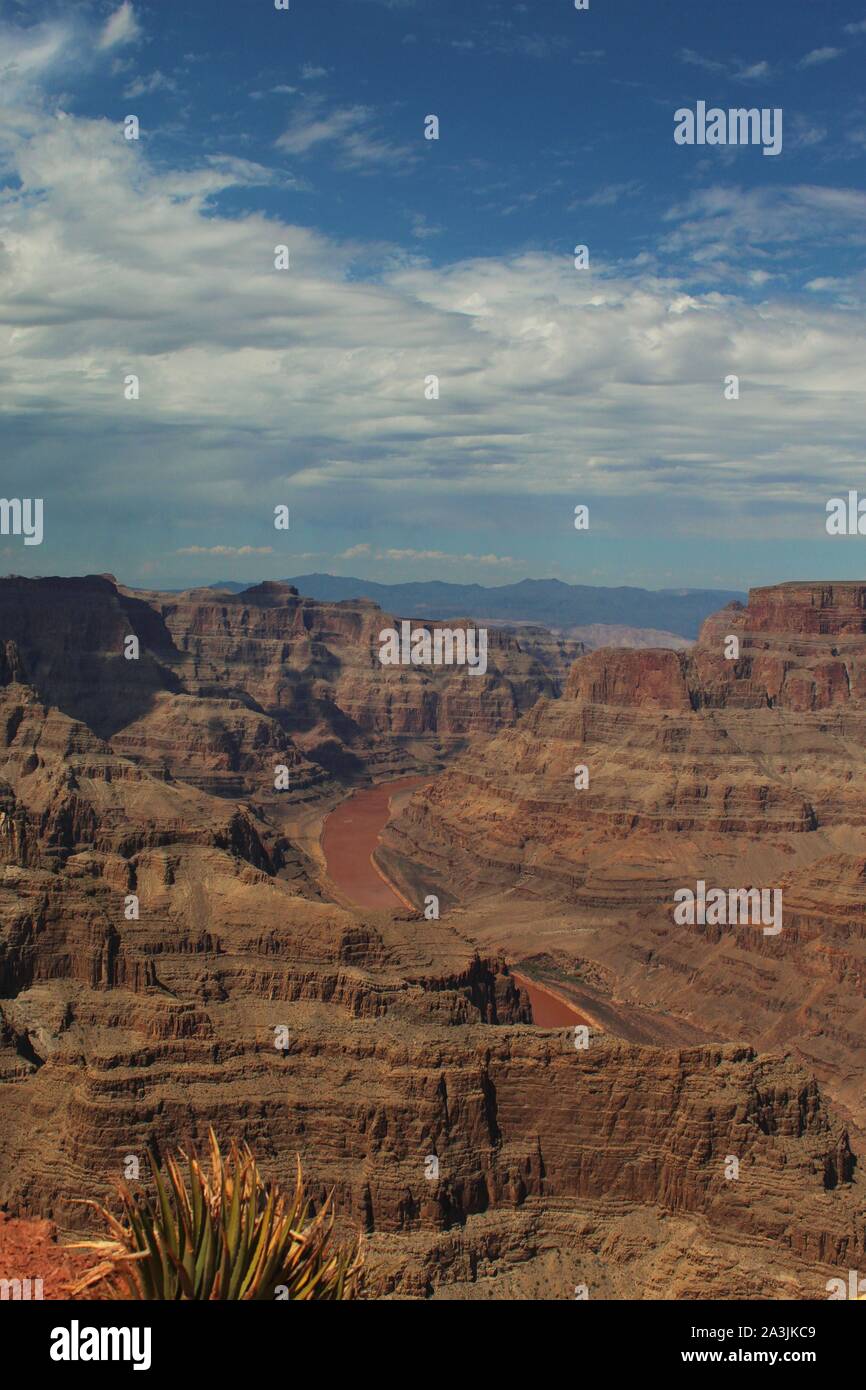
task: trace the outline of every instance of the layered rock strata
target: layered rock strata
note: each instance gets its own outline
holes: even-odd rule
[[[416,885],[446,884],[450,902],[461,910],[461,930],[531,962],[602,1023],[625,1037],[661,1037],[674,1025],[692,1027],[694,1036],[789,1048],[816,1072],[858,1128],[866,1124],[866,605],[866,585],[785,584],[751,592],[748,608],[735,605],[710,619],[690,652],[600,650],[576,662],[560,701],[541,700],[517,725],[458,761],[432,785],[415,795],[386,833],[381,862],[412,866]],[[699,882],[725,889],[765,888],[782,892],[782,931],[766,935],[761,924],[677,926],[674,894]],[[582,766],[589,786],[574,786]]]
[[[252,1143],[266,1173],[291,1181],[298,1153],[316,1202],[333,1190],[342,1226],[366,1232],[368,1297],[571,1297],[581,1283],[596,1297],[824,1297],[827,1280],[864,1261],[863,1181],[842,1118],[828,1103],[812,1072],[775,1045],[766,1054],[713,1039],[737,1032],[739,999],[723,991],[694,1044],[674,991],[696,977],[687,953],[698,945],[770,996],[784,1025],[786,996],[770,973],[791,948],[785,940],[730,939],[726,956],[710,933],[641,939],[641,912],[659,912],[650,895],[716,842],[798,869],[797,847],[830,832],[808,812],[787,725],[773,743],[771,720],[813,715],[757,702],[755,669],[718,666],[711,636],[696,657],[712,673],[713,702],[694,703],[691,657],[646,653],[588,656],[576,664],[562,700],[537,657],[513,651],[514,675],[493,674],[487,691],[367,665],[380,614],[361,605],[311,605],[294,594],[133,596],[106,580],[0,582],[0,1206],[74,1227],[89,1220],[81,1198],[106,1199],[132,1156],[148,1181],[147,1148],[204,1139],[209,1126]],[[416,735],[439,734],[446,711],[450,738],[472,738],[472,752],[413,803],[393,834],[398,852],[436,872],[448,853],[455,908],[439,922],[408,911],[360,912],[330,902],[318,864],[295,844],[261,787],[275,757],[296,769],[310,796],[333,775],[320,755],[325,735],[359,757]],[[571,1030],[538,1031],[473,896],[496,893],[496,932],[533,928],[531,955],[552,946],[561,908],[581,914],[582,984],[617,1016],[616,993],[634,996],[635,1042],[595,1031],[580,1049]],[[810,1009],[855,995],[857,885],[806,858],[796,937],[819,982]],[[593,813],[558,794],[582,748],[592,769]],[[592,962],[595,929],[621,917],[628,925],[610,962]],[[718,720],[737,717],[737,750],[737,777],[724,772]],[[809,922],[832,885],[836,906],[833,948]],[[754,763],[771,768],[774,750],[788,762],[767,793],[753,791]],[[639,772],[665,777],[675,765],[684,796],[640,786]],[[575,944],[564,936],[544,958],[567,977]],[[835,853],[847,854],[854,792]],[[121,655],[130,632],[141,640],[138,663]],[[744,698],[724,703],[726,670]],[[825,707],[809,737],[836,725]],[[666,1012],[667,1032],[658,1046],[654,1010]],[[791,666],[776,685],[804,690]],[[642,1000],[645,979],[657,980],[660,999]],[[677,844],[693,845],[693,860],[677,859]]]

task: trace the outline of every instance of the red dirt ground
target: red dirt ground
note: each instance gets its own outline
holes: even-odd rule
[[[72,1287],[101,1261],[99,1252],[71,1250],[58,1242],[58,1232],[53,1222],[44,1219],[14,1218],[0,1211],[0,1279],[42,1279],[42,1295],[45,1300],[61,1300],[70,1298]],[[88,1300],[106,1298],[108,1291],[103,1283],[76,1297]],[[31,1296],[35,1297],[35,1287]]]

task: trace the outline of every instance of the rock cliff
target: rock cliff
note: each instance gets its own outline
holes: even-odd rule
[[[513,723],[542,695],[555,696],[582,644],[528,628],[525,644],[506,627],[490,628],[487,674],[471,675],[461,666],[389,667],[379,663],[379,632],[400,622],[368,600],[325,603],[302,597],[289,585],[268,582],[237,596],[202,589],[172,596],[124,589],[107,577],[0,581],[0,681],[27,685],[37,697],[112,741],[113,749],[152,771],[166,772],[227,797],[248,796],[273,783],[275,763],[290,767],[289,800],[322,794],[338,779],[361,779],[437,765],[455,746]],[[139,657],[128,660],[125,645],[130,636],[138,641]]]
[[[862,892],[866,876],[866,585],[786,584],[752,591],[747,608],[736,604],[705,622],[698,644],[688,652],[599,650],[575,663],[560,701],[541,700],[517,725],[464,757],[410,802],[388,831],[381,861],[410,860],[429,891],[445,881],[466,932],[531,962],[621,1037],[667,1037],[672,1024],[690,1027],[693,1036],[789,1048],[815,1071],[860,1133],[866,1123],[866,914]],[[781,889],[784,925],[779,935],[765,935],[760,925],[675,925],[674,893],[699,881],[727,889]],[[577,767],[585,767],[588,786],[575,786]]]
[[[737,668],[718,664],[713,628],[695,655],[629,651],[582,657],[563,686],[543,636],[532,654],[504,634],[488,679],[377,670],[370,649],[383,615],[364,603],[314,604],[281,587],[243,595],[134,595],[104,580],[0,581],[0,1206],[73,1228],[88,1219],[81,1197],[105,1198],[131,1156],[146,1164],[146,1147],[203,1138],[209,1126],[252,1143],[266,1172],[287,1176],[300,1152],[314,1198],[334,1190],[341,1221],[367,1232],[369,1297],[570,1297],[584,1283],[593,1297],[824,1297],[826,1281],[864,1259],[863,1185],[844,1114],[828,1103],[814,1072],[838,1080],[834,1057],[859,1045],[849,1005],[862,995],[854,785],[838,808],[839,767],[807,791],[805,769],[825,747],[850,760],[857,748],[857,699],[815,710],[759,701],[750,636]],[[320,863],[297,844],[265,787],[275,758],[290,765],[312,799],[334,782],[321,751],[329,741],[365,773],[397,761],[402,740],[419,762],[443,739],[468,741],[469,750],[397,822],[390,851],[447,880],[456,906],[439,922],[408,911],[354,911],[328,900]],[[739,873],[786,872],[786,931],[780,941],[672,930],[662,894],[722,844]],[[579,1050],[571,1030],[538,1031],[501,950],[583,992],[605,1028]],[[795,690],[830,657],[819,634],[773,688]],[[817,1040],[812,1054],[793,1034],[788,1006]],[[572,790],[574,762],[590,764],[590,791]],[[138,662],[121,655],[130,633],[141,639]]]

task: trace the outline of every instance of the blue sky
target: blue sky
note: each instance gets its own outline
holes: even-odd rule
[[[862,577],[861,538],[825,535],[826,500],[865,485],[863,304],[866,4],[591,2],[587,12],[564,0],[485,4],[438,0],[296,0],[282,13],[269,0],[38,4],[0,3],[0,411],[6,496],[44,497],[46,537],[40,547],[2,536],[3,568],[23,574],[111,570],[129,584],[159,587],[327,570],[389,581],[431,577],[493,584],[546,575],[583,583],[736,587],[793,578]],[[673,112],[696,106],[782,108],[784,148],[677,146]],[[590,530],[574,532],[574,504],[590,505]],[[291,530],[275,532],[273,508],[290,506]],[[290,270],[274,270],[275,245],[290,247]],[[125,141],[122,120],[137,115],[141,139]],[[740,376],[740,399],[724,399],[725,376]],[[590,269],[574,269],[573,248],[588,245]],[[427,115],[439,116],[440,139],[423,139]],[[139,376],[140,399],[124,399],[127,375]],[[425,399],[424,383],[439,377],[439,400]]]

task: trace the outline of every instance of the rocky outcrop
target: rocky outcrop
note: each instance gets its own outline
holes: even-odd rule
[[[587,1282],[594,1297],[823,1297],[827,1280],[864,1257],[863,1193],[844,1130],[827,1112],[814,1081],[788,1061],[739,1048],[643,1049],[594,1034],[586,1051],[576,1051],[570,1031],[545,1033],[512,1023],[484,1027],[464,970],[399,979],[397,961],[410,947],[399,922],[369,932],[370,956],[388,961],[380,967],[338,964],[347,947],[345,925],[321,915],[315,937],[309,932],[310,907],[281,915],[284,950],[275,958],[271,936],[244,939],[243,928],[178,952],[176,937],[151,955],[157,976],[137,983],[130,975],[82,983],[56,979],[21,992],[12,1010],[18,1037],[26,1036],[33,1061],[21,1055],[0,1090],[2,1198],[15,1209],[47,1213],[67,1227],[83,1218],[69,1198],[82,1192],[103,1197],[131,1155],[147,1173],[146,1145],[173,1146],[180,1136],[202,1140],[208,1126],[250,1140],[268,1173],[285,1175],[299,1152],[316,1201],[333,1189],[343,1224],[365,1231],[369,1246],[367,1296],[473,1296],[522,1270],[518,1290],[529,1297],[556,1252],[559,1282],[547,1296],[571,1298],[576,1284]],[[275,1048],[275,1028],[285,1028],[285,1046]],[[349,927],[356,962],[361,943]]]
[[[694,1035],[790,1049],[815,1070],[859,1133],[866,1127],[866,914],[862,903],[866,873],[866,636],[863,631],[864,585],[791,584],[753,591],[747,609],[735,604],[707,622],[691,652],[596,650],[575,663],[561,700],[540,702],[514,727],[462,759],[412,799],[386,832],[381,863],[411,861],[429,893],[441,882],[463,914],[462,929],[518,958],[553,949],[557,979],[583,1008],[623,1036],[652,1036],[652,1017],[693,1027]],[[762,925],[675,924],[674,893],[700,880],[710,887],[782,890],[781,933],[765,935]],[[507,923],[493,901],[508,891]],[[575,787],[577,768],[586,768],[587,786]]]
[[[387,667],[379,662],[379,632],[400,622],[367,600],[327,603],[305,598],[289,585],[268,582],[237,595],[206,590],[170,595],[124,589],[104,575],[80,579],[0,580],[0,684],[24,688],[111,744],[111,749],[159,775],[170,775],[226,797],[272,796],[276,766],[286,767],[290,776],[282,800],[306,800],[329,793],[335,781],[356,780],[437,766],[453,748],[514,723],[541,695],[555,696],[581,644],[530,628],[526,649],[507,627],[490,628],[487,674],[470,676],[461,666]]]
[[[569,1297],[585,1282],[594,1297],[824,1297],[826,1281],[864,1258],[863,1180],[844,1114],[828,1104],[814,1073],[834,1081],[833,1057],[856,1043],[857,1018],[844,1010],[861,989],[858,893],[865,863],[850,852],[856,787],[839,803],[836,771],[806,794],[805,771],[817,748],[855,746],[856,701],[815,712],[751,699],[761,680],[748,666],[717,666],[713,635],[694,653],[594,653],[576,664],[564,692],[545,638],[533,654],[503,633],[487,678],[376,669],[372,636],[383,616],[367,604],[313,604],[279,585],[240,595],[133,596],[103,578],[64,590],[62,581],[12,581],[13,597],[2,598],[0,717],[0,1206],[74,1228],[89,1219],[81,1197],[106,1199],[131,1156],[147,1171],[146,1148],[204,1139],[208,1128],[250,1141],[266,1172],[285,1178],[300,1153],[314,1200],[333,1190],[341,1222],[367,1233],[367,1297]],[[311,799],[334,777],[321,753],[328,740],[367,774],[404,756],[429,759],[446,738],[470,750],[408,806],[385,850],[444,881],[442,921],[408,911],[356,911],[329,901],[319,861],[292,839],[267,776],[275,756],[292,768]],[[786,934],[775,941],[750,932],[676,931],[661,906],[684,870],[786,873]],[[528,956],[566,992],[580,990],[604,1027],[579,1048],[572,1029],[538,1031],[502,952]],[[129,634],[139,635],[142,666],[117,654]],[[574,763],[590,766],[590,790],[573,789]],[[818,1023],[820,1041],[810,1058],[802,1033]],[[759,1032],[764,1053],[742,1043]]]
[[[223,693],[235,686],[292,735],[310,756],[325,751],[329,741],[363,749],[370,739],[379,747],[387,740],[461,739],[491,733],[515,722],[541,695],[555,695],[581,645],[531,628],[520,640],[506,627],[491,627],[488,632],[488,669],[485,675],[471,675],[461,667],[391,667],[380,664],[380,632],[401,622],[366,599],[326,603],[302,597],[288,585],[268,582],[235,596],[198,590],[166,603],[165,596],[149,596],[184,658],[184,687],[201,695],[214,688]],[[468,620],[453,620],[447,627],[474,627]],[[413,629],[426,625],[416,618]]]

